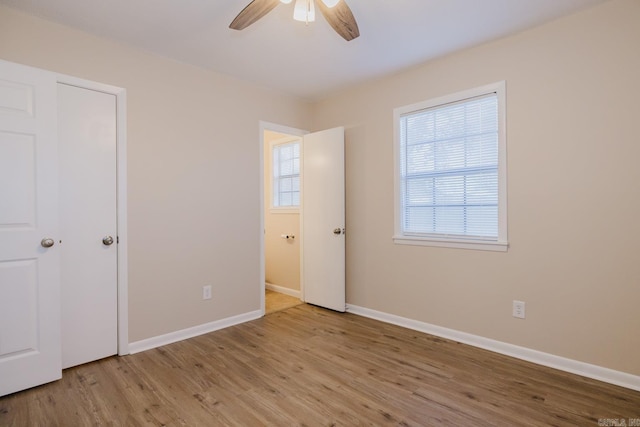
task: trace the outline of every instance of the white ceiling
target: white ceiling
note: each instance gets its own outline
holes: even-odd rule
[[[0,0],[2,4],[167,57],[223,73],[312,100],[321,98],[327,93],[362,80],[376,77],[546,22],[606,0],[346,0],[358,22],[361,36],[348,43],[337,35],[319,13],[316,22],[307,25],[292,20],[293,4],[280,4],[272,12],[250,27],[240,32],[228,29],[228,25],[250,0]]]

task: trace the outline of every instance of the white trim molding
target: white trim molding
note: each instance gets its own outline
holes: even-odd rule
[[[433,238],[417,237],[406,235],[394,235],[393,238],[394,243],[398,244],[418,246],[426,246],[452,248],[462,249],[491,251],[500,252],[507,252],[509,245],[507,242],[498,242],[474,240],[448,240]]]
[[[268,291],[269,290],[287,295],[298,298],[301,298],[301,292],[298,290],[296,290],[278,285],[273,284],[266,282],[265,283],[265,287]]]
[[[429,334],[448,339],[537,364],[612,384],[634,390],[640,391],[640,376],[630,374],[595,365],[590,364],[495,340],[427,323],[390,314],[351,304],[347,304],[347,312]]]
[[[212,322],[177,331],[162,335],[130,343],[129,348],[130,355],[159,347],[205,334],[260,318],[263,316],[262,310],[253,311]]]

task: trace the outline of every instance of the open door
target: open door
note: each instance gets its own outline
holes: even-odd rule
[[[60,301],[60,258],[58,228],[58,195],[56,99],[56,78],[54,74],[0,60],[0,396],[15,392],[61,378]]]
[[[305,135],[303,139],[302,162],[302,274],[304,302],[342,312],[346,311],[345,278],[345,215],[344,128],[340,127]]]

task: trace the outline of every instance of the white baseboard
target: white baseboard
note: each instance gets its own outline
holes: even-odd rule
[[[201,335],[235,325],[260,318],[263,315],[261,310],[254,311],[208,323],[177,331],[135,342],[129,343],[129,353],[133,354],[173,343]]]
[[[554,355],[486,338],[479,336],[442,327],[354,305],[347,304],[347,312],[418,331],[448,339],[480,348],[545,366],[627,388],[640,391],[640,376],[630,374]]]
[[[265,283],[265,287],[267,290],[271,290],[280,293],[288,295],[294,297],[300,298],[300,291],[269,283]]]

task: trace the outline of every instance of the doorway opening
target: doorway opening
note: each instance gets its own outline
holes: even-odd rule
[[[261,246],[263,250],[261,274],[261,303],[263,315],[289,308],[302,303],[303,297],[301,274],[301,187],[300,183],[301,161],[301,144],[304,131],[274,124],[261,122],[260,142],[262,171],[261,176],[261,219],[263,232]]]
[[[346,311],[345,274],[345,213],[344,128],[340,127],[309,133],[300,130],[272,124],[260,122],[260,213],[262,233],[260,235],[260,298],[263,315],[265,311],[266,269],[265,236],[270,233],[280,244],[289,240],[299,245],[299,299],[307,303],[341,312]],[[300,200],[298,234],[288,228],[271,231],[265,227],[265,207],[273,205],[265,196],[265,182],[273,181],[272,177],[265,179],[265,157],[274,155],[270,149],[265,150],[265,139],[269,139],[272,133],[278,134],[273,136],[274,141],[288,143],[297,138],[302,142],[298,158],[300,175],[299,192],[298,196]],[[295,197],[292,184],[288,182],[286,189],[282,193],[283,200],[290,202]],[[296,155],[289,153],[286,160],[290,161]],[[291,265],[297,262],[288,260],[286,264]],[[291,179],[291,175],[279,178]],[[287,168],[291,169],[289,162]]]

